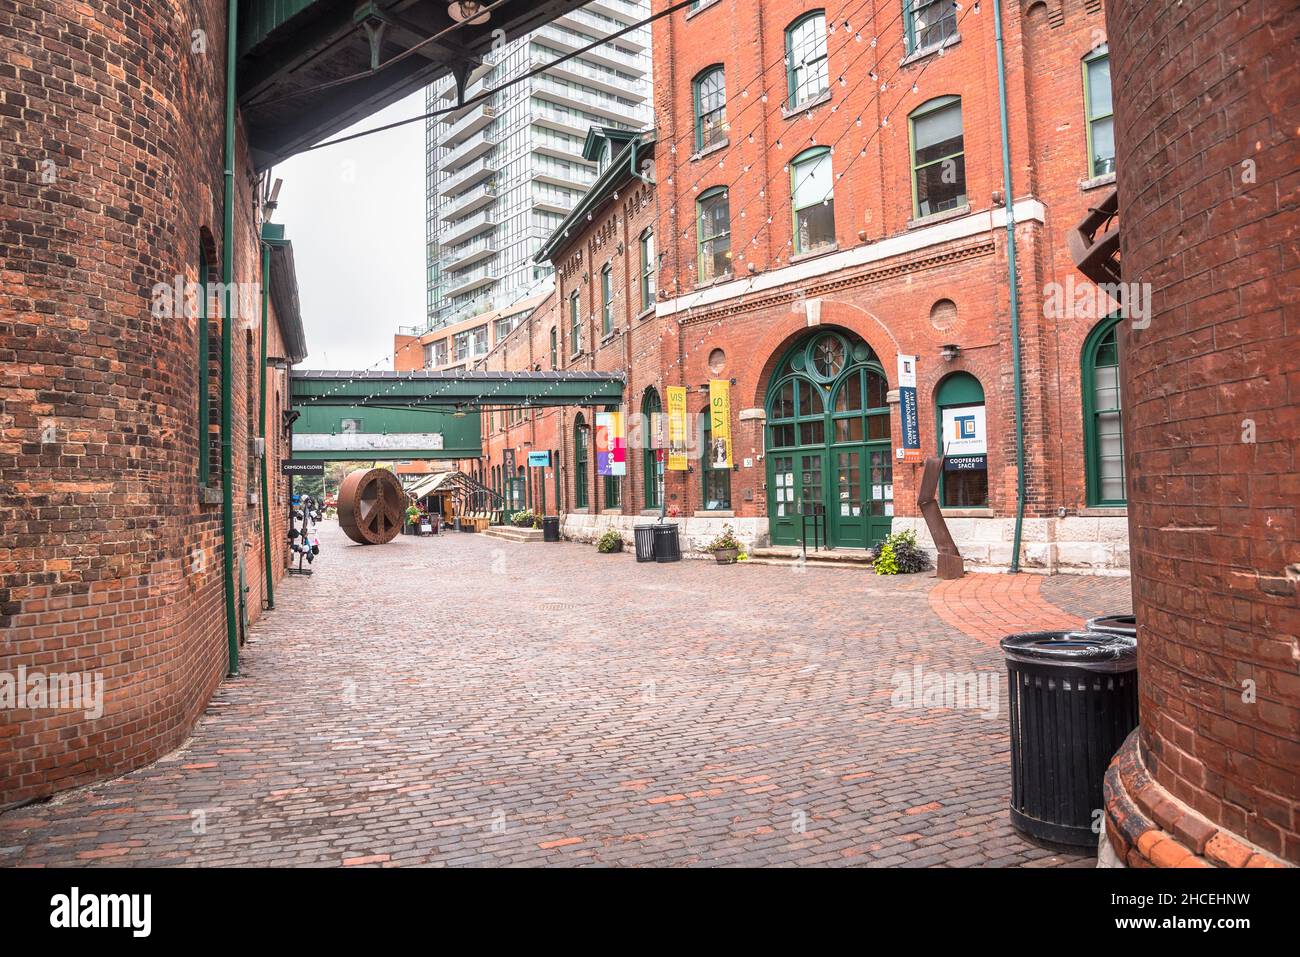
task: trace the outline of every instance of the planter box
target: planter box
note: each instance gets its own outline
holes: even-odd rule
[[[716,549],[712,551],[715,561],[719,564],[733,564],[737,562],[739,553],[739,548],[730,548],[728,549]]]

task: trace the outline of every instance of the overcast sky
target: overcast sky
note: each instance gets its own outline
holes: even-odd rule
[[[339,145],[301,154],[276,167],[274,175],[284,180],[274,221],[285,225],[286,237],[292,241],[309,356],[299,367],[311,369],[391,368],[392,337],[398,326],[424,323],[426,290],[425,275],[424,125],[422,121]],[[344,132],[351,133],[424,113],[424,95],[422,90]]]

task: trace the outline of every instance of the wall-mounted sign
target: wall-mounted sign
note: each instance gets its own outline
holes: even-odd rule
[[[595,435],[596,449],[597,473],[603,476],[622,476],[626,474],[626,441],[623,430],[623,414],[618,412],[598,412],[595,417],[596,427]]]
[[[324,476],[325,462],[317,461],[286,459],[281,461],[281,474],[288,475],[301,475]]]
[[[710,409],[710,448],[705,451],[710,458],[711,467],[715,469],[730,469],[732,465],[732,444],[730,428],[730,407],[729,380],[710,380],[709,385]]]
[[[966,455],[964,456],[947,456],[944,460],[944,471],[948,472],[965,471],[979,471],[987,468],[987,455]]]
[[[688,467],[686,424],[686,388],[682,386],[667,386],[666,393],[668,412],[668,453],[667,469],[673,471],[686,471]]]
[[[377,433],[345,432],[334,434],[295,432],[293,436],[293,450],[317,452],[357,452],[419,449],[424,450],[442,450],[444,446],[444,433]]]
[[[528,467],[540,467],[544,468],[550,466],[550,451],[534,451],[528,453]]]
[[[983,455],[987,452],[986,433],[985,405],[973,405],[954,408],[945,408],[942,412],[943,433],[942,438],[942,448],[944,456]]]
[[[898,456],[900,459],[919,458],[920,441],[916,383],[916,356],[898,354],[897,358],[898,368],[898,389],[903,452]],[[909,450],[917,451],[909,455]]]

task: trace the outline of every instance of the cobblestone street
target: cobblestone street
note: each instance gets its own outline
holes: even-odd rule
[[[1007,823],[1008,743],[1003,657],[987,634],[1009,620],[1068,622],[1076,617],[1047,601],[1059,591],[1080,608],[1095,594],[1098,611],[1127,611],[1127,580],[1075,578],[1042,586],[1028,576],[976,576],[939,586],[929,575],[884,579],[860,570],[712,564],[638,565],[629,555],[603,556],[588,546],[504,543],[481,535],[451,534],[370,548],[352,545],[328,522],[313,577],[286,580],[277,591],[278,608],[253,627],[242,676],[221,686],[187,744],[151,767],[0,816],[0,863],[8,865],[414,865],[1093,865],[1091,856],[1053,853],[1022,840]],[[895,706],[896,674],[912,679],[925,674],[986,673],[998,696],[976,709]],[[987,607],[961,589],[998,592]]]

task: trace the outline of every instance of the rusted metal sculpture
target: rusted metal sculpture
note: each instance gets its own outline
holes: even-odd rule
[[[936,565],[938,578],[944,580],[958,579],[964,576],[964,563],[947,526],[936,497],[942,464],[941,457],[927,457],[924,462],[924,468],[918,492],[918,507],[926,521],[931,536],[938,550]]]
[[[406,496],[396,475],[390,470],[377,468],[352,472],[343,480],[338,494],[337,505],[340,526],[353,541],[366,545],[387,543],[397,535],[403,522],[406,500]]]

